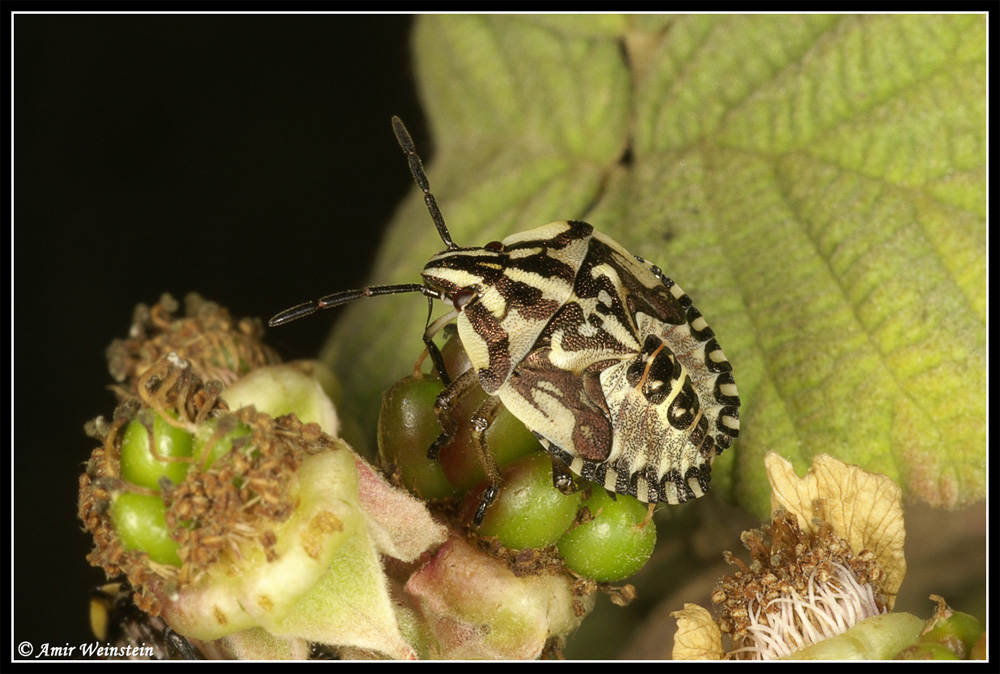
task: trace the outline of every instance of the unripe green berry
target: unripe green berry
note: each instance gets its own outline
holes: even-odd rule
[[[568,567],[582,576],[601,582],[612,582],[624,579],[636,572],[647,562],[655,546],[656,532],[654,524],[648,518],[648,507],[631,496],[618,494],[614,501],[602,487],[593,484],[590,496],[584,503],[594,517],[569,530],[558,542],[558,548]]]
[[[447,479],[463,493],[473,488],[486,477],[485,473],[472,445],[470,420],[489,397],[485,391],[477,388],[461,399],[457,400],[455,408],[448,413],[459,423],[453,440],[439,448],[439,459]],[[542,446],[534,435],[511,413],[502,406],[483,435],[485,443],[496,464],[502,467],[519,458],[542,450]],[[473,367],[456,330],[446,329],[448,337],[441,349],[441,354],[450,378],[453,381]]]
[[[965,659],[985,630],[981,623],[973,616],[969,614],[948,609],[947,617],[942,616],[933,618],[934,624],[927,632],[922,634],[920,638],[921,642],[939,644],[955,652],[959,658]]]
[[[116,534],[126,549],[145,551],[154,562],[178,566],[182,565],[178,554],[178,544],[170,538],[165,521],[166,508],[160,496],[125,492],[115,497],[111,506],[111,518]]]
[[[171,424],[156,412],[151,410],[141,412],[139,417],[131,421],[126,429],[122,440],[120,468],[122,478],[130,483],[159,491],[159,479],[165,476],[178,485],[183,480],[190,466],[189,462],[179,461],[164,461],[154,457],[152,447],[160,458],[190,457],[192,453],[192,435],[186,430]],[[152,416],[152,441],[146,425],[139,419],[144,416],[147,421]]]
[[[459,493],[446,478],[440,463],[427,457],[428,449],[441,433],[441,428],[434,411],[434,402],[444,386],[438,378],[428,375],[418,377],[408,377],[399,381],[383,395],[378,427],[378,444],[381,463],[390,470],[398,470],[403,483],[407,489],[425,499],[443,498],[455,496]]]
[[[208,469],[220,458],[232,451],[234,442],[240,438],[251,436],[251,429],[246,425],[236,420],[233,415],[222,420],[216,418],[208,419],[198,427],[193,439],[192,448],[192,455],[201,469]],[[210,449],[209,454],[205,455],[206,448]],[[211,441],[211,447],[207,448]]]
[[[487,477],[473,447],[471,419],[489,395],[478,389],[459,400],[455,409],[451,411],[458,423],[454,438],[440,449],[439,459],[447,479],[464,493]],[[503,467],[519,458],[544,450],[537,439],[508,409],[502,407],[483,434],[483,439],[489,452],[498,466]]]
[[[515,549],[547,547],[557,542],[575,519],[581,498],[580,491],[565,495],[553,485],[552,460],[547,453],[537,452],[514,461],[502,471],[502,487],[496,499],[489,507],[478,531],[482,535],[495,537],[507,548]],[[486,487],[486,483],[470,492],[462,505],[465,522],[471,522]]]

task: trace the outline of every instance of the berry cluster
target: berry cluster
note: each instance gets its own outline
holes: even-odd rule
[[[473,446],[470,420],[488,395],[480,389],[462,398],[445,414],[453,414],[458,428],[451,440],[440,446],[437,458],[428,458],[428,449],[443,431],[434,406],[445,386],[437,375],[416,373],[397,382],[383,397],[378,434],[380,462],[410,492],[426,500],[458,501],[457,524],[475,528],[480,537],[492,538],[511,550],[556,548],[566,567],[580,576],[602,582],[617,582],[637,572],[650,557],[657,536],[646,505],[628,495],[610,495],[602,486],[576,478],[576,484],[568,494],[553,484],[553,460],[530,431],[504,407],[484,433],[487,448],[501,471],[500,490],[477,528],[472,523],[490,482]],[[446,368],[453,377],[470,367],[459,340],[453,335],[441,350]]]

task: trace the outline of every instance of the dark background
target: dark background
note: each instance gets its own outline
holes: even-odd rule
[[[21,15],[14,16],[12,294],[13,303],[12,562],[13,649],[21,641],[61,646],[93,641],[88,622],[88,589],[105,581],[102,572],[84,561],[92,545],[76,518],[77,479],[95,442],[83,434],[83,422],[115,408],[103,351],[113,338],[126,336],[135,303],[153,304],[165,290],[180,299],[191,290],[229,307],[235,316],[269,316],[288,305],[365,282],[383,227],[413,183],[389,122],[394,113],[405,119],[425,160],[432,155],[410,70],[409,16],[185,15]],[[268,332],[268,340],[287,358],[315,356],[336,315],[329,313]]]

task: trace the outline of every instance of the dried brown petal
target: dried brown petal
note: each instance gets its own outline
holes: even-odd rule
[[[670,615],[677,620],[678,626],[675,634],[672,658],[676,660],[720,660],[724,658],[724,653],[720,630],[708,610],[694,604],[686,603],[683,610],[674,612]]]
[[[906,570],[903,548],[905,536],[901,490],[890,478],[849,465],[827,455],[817,455],[807,475],[799,479],[789,462],[772,452],[764,458],[772,488],[772,512],[781,507],[796,515],[802,531],[816,531],[816,518],[827,521],[838,536],[846,541],[854,553],[859,554],[866,550],[874,553],[878,566],[885,575],[882,581],[888,607],[892,607]]]

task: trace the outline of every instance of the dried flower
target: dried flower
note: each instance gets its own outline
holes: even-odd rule
[[[109,369],[115,381],[128,383],[127,391],[136,392],[138,380],[146,370],[171,352],[191,363],[193,370],[203,381],[218,380],[227,385],[254,368],[279,363],[280,359],[274,350],[262,343],[263,327],[258,319],[246,318],[235,320],[225,308],[194,293],[185,296],[185,317],[177,317],[178,303],[171,295],[165,294],[151,307],[144,304],[137,305],[127,339],[115,339],[107,350]]]
[[[689,604],[674,615],[679,624],[673,653],[674,659],[770,659],[790,656],[799,650],[838,635],[891,609],[906,569],[902,549],[904,535],[900,489],[891,480],[825,456],[818,456],[806,477],[798,479],[789,463],[773,453],[764,458],[772,488],[772,523],[743,534],[742,541],[752,557],[749,565],[727,552],[726,560],[738,568],[734,573],[721,579],[711,599],[722,610],[716,622],[704,608]],[[722,635],[729,635],[733,645],[726,653],[722,644]]]
[[[883,574],[871,555],[852,553],[844,540],[835,535],[830,525],[824,521],[816,534],[806,534],[799,529],[795,516],[779,509],[768,527],[743,533],[743,542],[751,554],[752,561],[749,566],[727,552],[727,561],[738,567],[736,573],[721,579],[713,596],[713,602],[721,607],[720,628],[734,641],[730,657],[741,659],[773,659],[786,656],[796,650],[841,633],[860,621],[886,611],[880,580]]]

